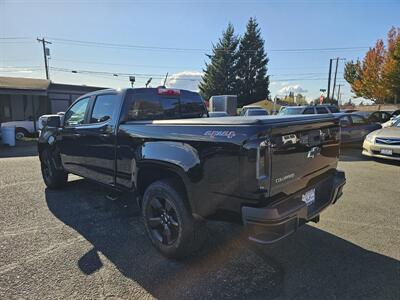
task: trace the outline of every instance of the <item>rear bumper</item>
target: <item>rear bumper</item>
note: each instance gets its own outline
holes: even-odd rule
[[[296,231],[298,227],[310,221],[318,221],[320,212],[338,200],[342,194],[342,190],[346,181],[344,172],[338,171],[333,175],[326,178],[316,184],[275,203],[270,206],[261,208],[250,207],[242,206],[242,221],[249,230],[249,239],[258,243],[267,244],[273,243],[283,238]],[[302,194],[315,187],[315,202],[308,206],[302,200]]]

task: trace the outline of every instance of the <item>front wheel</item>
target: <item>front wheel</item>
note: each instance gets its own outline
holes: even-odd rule
[[[178,184],[171,180],[161,180],[153,183],[147,188],[144,194],[142,204],[142,211],[144,218],[147,233],[154,246],[164,255],[168,257],[177,258],[184,257],[190,255],[200,247],[204,237],[200,232],[204,230],[196,221],[192,215],[184,194],[179,188]]]
[[[68,179],[68,175],[65,171],[61,170],[56,167],[56,162],[57,156],[49,149],[44,149],[41,155],[41,166],[42,176],[47,187],[51,189],[58,189],[62,187],[67,183]]]

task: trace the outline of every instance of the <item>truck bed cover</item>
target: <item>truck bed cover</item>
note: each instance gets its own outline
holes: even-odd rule
[[[228,117],[203,118],[185,119],[157,120],[146,122],[144,123],[151,123],[157,125],[172,125],[176,124],[189,125],[254,125],[283,124],[281,123],[288,124],[294,122],[309,123],[333,121],[338,118],[331,114],[323,114],[319,115],[308,115],[286,116],[254,116],[244,117],[240,116]]]

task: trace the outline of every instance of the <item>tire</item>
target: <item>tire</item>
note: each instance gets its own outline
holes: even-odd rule
[[[16,140],[20,140],[19,141],[28,136],[29,136],[29,132],[26,129],[22,128],[16,128],[15,135]]]
[[[51,150],[52,149],[47,148],[42,151],[41,156],[41,166],[42,176],[45,183],[48,188],[53,189],[59,189],[63,187],[67,183],[68,179],[68,173],[62,170],[57,169],[56,166],[55,160],[58,159]]]
[[[200,248],[204,239],[204,225],[197,222],[193,217],[184,193],[180,191],[178,184],[171,180],[161,180],[153,183],[147,188],[144,194],[142,204],[142,212],[147,233],[153,245],[165,256],[171,258],[182,258],[190,255]]]

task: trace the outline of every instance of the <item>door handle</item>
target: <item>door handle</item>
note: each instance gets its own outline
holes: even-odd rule
[[[80,137],[82,135],[79,133],[74,133],[73,136],[76,137]]]

